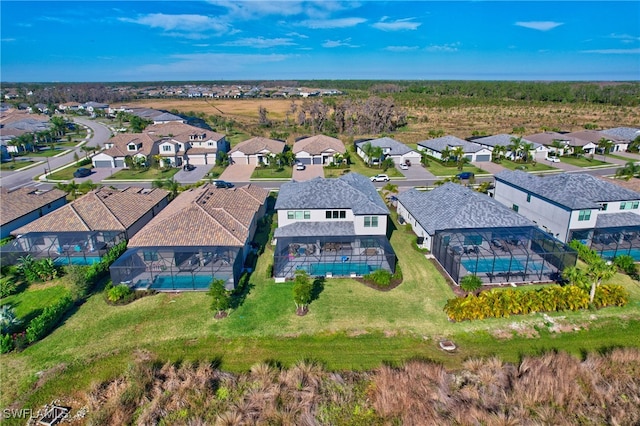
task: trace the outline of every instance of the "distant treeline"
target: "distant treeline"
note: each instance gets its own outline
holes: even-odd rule
[[[362,98],[372,95],[393,97],[395,101],[416,107],[425,106],[454,106],[462,104],[470,104],[522,102],[586,103],[626,106],[640,106],[640,82],[538,82],[516,81],[427,81],[343,80],[316,80],[274,81],[215,81],[104,83],[76,83],[56,84],[31,83],[4,85],[3,92],[10,88],[17,88],[21,100],[35,103],[54,104],[74,101],[79,102],[93,101],[106,103],[127,101],[147,97],[143,88],[194,85],[241,85],[271,89],[278,87],[295,87],[328,88],[341,90],[353,98]],[[25,96],[28,91],[34,92],[29,97]]]

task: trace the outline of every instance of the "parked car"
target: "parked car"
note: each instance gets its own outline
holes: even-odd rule
[[[191,164],[187,164],[184,166],[184,170],[187,171],[191,171],[195,169],[197,167]]]
[[[474,175],[474,173],[470,172],[462,172],[456,175],[459,179],[463,180],[472,178]]]
[[[406,159],[404,163],[405,164],[408,166],[411,166],[411,161],[408,159]]]
[[[561,162],[559,161],[561,160],[557,157],[547,157],[546,160],[550,162],[557,163]]]
[[[409,166],[407,164],[403,163],[401,164],[399,165],[401,166],[399,166],[401,170],[408,170],[409,168]]]
[[[80,178],[90,176],[92,172],[91,169],[83,168],[78,168],[73,174],[74,177],[76,178]]]
[[[297,163],[296,166],[296,170],[305,170],[306,168],[306,166],[305,165],[301,163]]]
[[[390,179],[388,175],[384,174],[379,174],[372,177],[371,176],[371,181],[374,182],[388,182]]]
[[[234,186],[234,184],[223,180],[215,180],[213,182],[216,188],[233,188]]]

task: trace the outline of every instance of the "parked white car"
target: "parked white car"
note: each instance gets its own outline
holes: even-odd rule
[[[297,163],[296,166],[296,170],[305,170],[306,166],[305,165],[301,163]]]
[[[379,174],[372,177],[371,176],[371,181],[374,182],[388,182],[390,179],[388,175],[384,174]]]
[[[401,166],[399,166],[401,170],[408,170],[409,168],[409,166],[407,164],[403,163],[401,164],[399,165]]]
[[[560,159],[557,157],[547,157],[546,160],[551,162],[558,163],[560,162]]]

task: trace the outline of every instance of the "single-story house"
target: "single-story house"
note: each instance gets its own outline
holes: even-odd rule
[[[13,231],[12,235],[17,237],[7,250],[19,256],[29,254],[35,257],[44,257],[53,258],[57,264],[81,264],[85,265],[99,262],[102,256],[113,246],[132,237],[167,205],[169,192],[161,189],[147,189],[130,187],[122,190],[117,190],[104,187],[91,192],[56,210]]]
[[[531,221],[486,195],[454,183],[447,183],[430,191],[409,190],[398,195],[397,210],[400,222],[410,224],[417,236],[419,246],[429,249],[450,277],[458,284],[465,275],[476,275],[486,284],[510,282],[542,282],[555,280],[565,268],[576,264],[577,254],[565,244],[542,231]]]
[[[104,143],[106,149],[92,157],[92,165],[96,168],[107,168],[126,167],[125,157],[131,157],[137,162],[149,163],[150,156],[158,154],[158,139],[147,133],[124,133],[117,134]]]
[[[446,161],[449,158],[442,158],[442,152],[448,150],[451,154],[454,149],[461,147],[464,152],[464,157],[468,159],[471,162],[486,162],[491,161],[492,155],[490,149],[474,143],[453,136],[450,135],[442,137],[418,142],[417,146],[418,152],[423,152],[432,157]]]
[[[583,153],[587,154],[595,152],[597,144],[585,139],[580,138],[567,133],[548,132],[550,131],[524,136],[524,139],[547,146],[549,152],[560,155],[569,154],[573,153],[578,148],[582,149]],[[554,148],[555,141],[559,146]]]
[[[129,241],[127,251],[110,266],[112,283],[126,283],[137,289],[152,289],[160,291],[207,290],[213,279],[222,279],[228,289],[233,289],[240,279],[256,230],[258,220],[265,215],[268,190],[252,185],[229,189],[217,188],[213,185],[208,184],[183,192]]]
[[[490,136],[485,137],[475,138],[470,142],[478,144],[493,151],[496,146],[508,147],[513,145],[513,139],[519,138],[517,136],[506,134],[499,134]],[[524,138],[521,138],[521,144],[531,144],[532,148],[529,154],[529,158],[533,158],[537,161],[541,161],[547,158],[549,149],[545,145],[530,141]],[[513,153],[508,150],[505,154],[506,157],[512,157]]]
[[[585,140],[595,145],[596,149],[601,140],[606,140],[612,143],[611,152],[620,151],[626,151],[629,141],[625,140],[621,138],[609,135],[601,131],[591,130],[584,130],[580,131],[564,134],[565,137],[569,137],[576,138],[581,140]]]
[[[269,164],[271,156],[284,152],[286,146],[286,142],[262,137],[254,137],[238,144],[230,151],[229,156],[234,164],[240,164],[255,165],[264,164]]]
[[[132,108],[126,112],[128,112],[141,118],[152,121],[154,125],[155,124],[161,124],[174,122],[177,123],[184,123],[187,121],[185,119],[179,116],[163,111],[153,109],[149,108]]]
[[[356,142],[356,152],[366,162],[369,160],[364,151],[365,145],[369,144],[373,147],[380,147],[382,150],[382,160],[389,158],[393,159],[394,163],[398,165],[406,163],[408,161],[414,164],[419,164],[421,159],[421,154],[407,146],[407,145],[389,137],[385,137],[376,139]]]
[[[339,139],[324,135],[316,135],[311,137],[307,137],[299,140],[294,143],[293,150],[297,161],[303,164],[326,165],[333,163],[335,154],[345,154],[346,150],[343,142]]]
[[[65,205],[66,203],[66,192],[56,189],[44,190],[31,187],[23,187],[12,191],[8,191],[4,188],[0,188],[0,238],[7,238],[15,230],[38,219],[39,218]]]
[[[389,211],[370,179],[358,173],[350,173],[334,179],[316,178],[311,180],[287,182],[281,186],[275,206],[278,217],[278,227],[273,234],[276,242],[274,261],[274,276],[278,282],[294,276],[296,270],[303,269],[313,276],[362,276],[378,269],[384,269],[394,273],[396,263],[396,256],[387,238],[387,227]]]
[[[626,151],[630,143],[640,137],[640,128],[624,127],[618,127],[614,128],[606,129],[599,131],[608,137],[616,139],[618,142],[615,144],[619,147],[615,151]]]

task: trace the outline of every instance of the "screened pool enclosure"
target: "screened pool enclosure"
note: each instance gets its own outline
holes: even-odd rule
[[[385,236],[319,236],[315,237],[305,236],[303,237],[278,237],[274,257],[274,276],[278,278],[292,278],[297,270],[304,270],[312,276],[362,276],[379,269],[384,269],[395,273],[396,256],[390,244]]]
[[[450,230],[436,232],[433,241],[433,254],[457,284],[467,275],[476,275],[486,284],[492,284],[526,282],[546,282],[556,280],[564,269],[569,266],[575,266],[577,259],[577,253],[567,245],[535,227],[502,228]]]
[[[581,242],[597,252],[603,258],[609,260],[621,255],[629,255],[636,261],[640,261],[640,226],[624,226],[620,227],[598,228],[587,230],[573,230],[570,235],[570,240],[577,240]]]
[[[81,265],[88,265],[99,262],[111,247],[125,240],[125,233],[117,231],[90,231],[88,232],[65,232],[45,233],[33,232],[20,236],[2,248],[2,262],[8,264],[14,263],[18,258],[28,254],[37,258],[52,258],[57,265],[66,265],[70,264]]]
[[[242,273],[244,258],[242,254],[242,247],[201,246],[203,247],[143,247],[129,249],[109,267],[113,284],[124,283],[136,289],[151,289],[162,291],[207,290],[213,279],[222,279],[228,289],[232,289]]]

